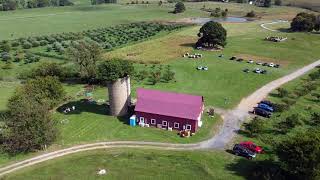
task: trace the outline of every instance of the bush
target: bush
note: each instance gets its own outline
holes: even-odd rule
[[[255,117],[257,118],[255,118],[249,123],[245,124],[245,128],[248,132],[251,137],[255,137],[260,133],[263,131],[264,127],[264,123],[262,119]]]
[[[174,11],[174,13],[181,13],[185,11],[186,10],[185,5],[181,2],[177,2],[179,3],[176,3]]]
[[[283,104],[277,103],[275,104],[274,105],[274,111],[277,112],[283,112],[289,110],[289,106],[287,104]]]
[[[38,41],[32,41],[31,45],[32,43],[32,47],[39,47],[40,46],[40,42]]]
[[[5,52],[10,52],[11,48],[10,44],[7,42],[3,43],[1,46],[1,50]]]
[[[280,6],[282,5],[282,0],[275,0],[275,5]]]
[[[40,43],[41,46],[44,46],[48,44],[48,41],[44,40],[41,40]]]
[[[18,47],[20,45],[19,41],[13,41],[11,44],[12,47]]]
[[[282,88],[278,88],[277,91],[278,91],[278,95],[280,98],[287,97],[289,95],[289,91],[285,90],[287,89]]]
[[[30,49],[32,46],[32,44],[28,42],[24,42],[22,45],[23,49]]]
[[[253,11],[251,11],[247,13],[246,16],[247,17],[252,17],[250,18],[256,17],[256,13]]]

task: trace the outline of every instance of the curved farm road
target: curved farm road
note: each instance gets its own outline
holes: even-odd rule
[[[223,149],[232,139],[235,135],[241,124],[249,115],[248,113],[256,104],[258,102],[267,96],[271,91],[288,82],[302,75],[316,67],[320,65],[320,60],[315,62],[295,71],[292,73],[274,81],[273,81],[262,87],[249,96],[243,99],[238,106],[234,109],[223,113],[222,116],[224,118],[224,122],[221,129],[219,133],[210,139],[199,143],[193,144],[179,144],[163,143],[153,142],[131,141],[125,141],[103,142],[90,144],[80,145],[48,153],[41,155],[0,168],[0,176],[13,172],[25,167],[29,166],[52,159],[71,154],[84,151],[99,149],[122,147],[129,148],[148,148],[170,150],[186,150],[209,149]]]
[[[266,23],[262,23],[260,26],[260,27],[269,31],[276,32],[280,31],[278,30],[277,30],[266,27],[266,25],[269,25],[281,23],[286,23],[289,21],[281,20],[277,20],[272,22]]]

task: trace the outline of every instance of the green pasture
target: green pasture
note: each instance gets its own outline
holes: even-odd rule
[[[76,5],[71,7],[53,7],[32,9],[28,9],[6,12],[0,12],[0,40],[7,39],[14,39],[22,37],[33,36],[66,32],[76,32],[84,30],[108,26],[117,24],[121,24],[142,21],[149,21],[168,20],[173,21],[184,18],[195,17],[209,17],[209,13],[200,10],[205,3],[205,8],[210,8],[214,9],[219,7],[223,9],[228,8],[230,16],[245,16],[247,12],[253,10],[257,12],[261,18],[272,19],[281,18],[290,19],[296,14],[301,11],[306,11],[301,9],[292,7],[281,7],[263,8],[245,4],[208,2],[202,3],[186,3],[187,11],[181,14],[176,14],[168,13],[174,9],[174,4],[165,3],[163,6],[159,7],[155,2],[148,5],[144,4],[135,5],[117,4],[111,4],[95,6],[92,6],[81,0],[82,1],[76,1]]]
[[[17,180],[21,179],[25,180],[32,179],[93,179],[168,179],[222,179],[245,179],[250,176],[248,172],[252,167],[248,161],[223,152],[209,151],[186,151],[167,151],[140,149],[110,149],[106,150],[98,150],[79,153],[38,164],[21,170],[17,172],[8,175],[3,179],[13,179]],[[98,176],[97,173],[101,169],[105,169],[107,174]]]

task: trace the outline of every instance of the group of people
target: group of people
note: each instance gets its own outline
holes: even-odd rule
[[[201,54],[196,54],[198,53],[194,54],[191,54],[187,53],[183,55],[183,57],[194,58],[201,58],[204,56]]]
[[[66,113],[68,113],[75,110],[77,108],[74,106],[70,107],[72,108],[66,107],[68,108],[65,108],[63,112]]]

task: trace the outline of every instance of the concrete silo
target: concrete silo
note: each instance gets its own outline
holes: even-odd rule
[[[130,77],[128,76],[117,80],[112,83],[109,83],[108,86],[109,100],[110,108],[110,112],[112,116],[124,116],[128,113],[128,109],[131,102],[131,96]]]

